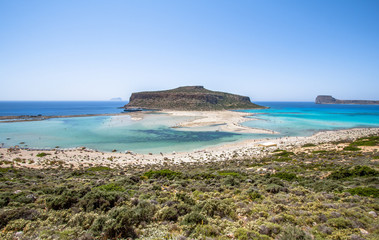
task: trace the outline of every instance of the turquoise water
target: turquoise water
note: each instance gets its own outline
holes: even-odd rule
[[[256,134],[239,134],[211,131],[184,131],[170,127],[187,119],[183,117],[174,117],[164,114],[149,114],[142,120],[136,121],[127,116],[106,116],[50,119],[43,121],[7,123],[0,123],[0,142],[6,147],[17,145],[34,148],[53,148],[57,146],[64,148],[85,147],[102,151],[111,151],[115,149],[119,151],[129,150],[141,153],[155,152],[188,151],[214,145],[246,139],[273,138],[284,136],[307,136],[321,130],[330,130],[359,127],[379,127],[379,106],[357,105],[318,105],[311,103],[260,102],[259,104],[270,107],[270,109],[260,110],[246,110],[245,112],[258,113],[253,117],[259,120],[247,121],[244,125],[256,128],[269,129],[280,133],[278,135]],[[110,113],[109,111],[121,111],[117,108],[120,103],[110,102],[104,103],[101,110],[94,109],[93,104],[87,104],[71,102],[65,108],[63,103],[60,112],[76,112],[81,115],[93,110],[99,113]],[[33,110],[25,109],[31,112],[39,112],[41,105]],[[21,108],[17,110],[22,116],[23,112]],[[51,107],[45,112],[54,112]],[[9,113],[10,106],[4,107]]]
[[[53,148],[56,146],[63,148],[70,148],[84,146],[88,148],[104,151],[111,151],[115,149],[119,151],[123,151],[130,150],[135,152],[144,153],[153,152],[153,153],[177,151],[187,151],[203,147],[221,143],[239,140],[241,136],[237,134],[221,132],[200,132],[178,131],[170,127],[186,119],[179,117],[173,117],[163,114],[149,114],[142,120],[137,121],[133,120],[128,116],[106,116],[50,119],[43,121],[26,122],[4,123],[0,123],[0,143],[4,143],[6,147],[17,145],[24,147],[41,148]],[[25,144],[20,144],[20,142],[25,142]]]
[[[258,128],[269,129],[280,133],[281,136],[309,136],[316,132],[323,130],[332,130],[361,127],[379,127],[379,105],[339,105],[335,104],[329,105],[321,105],[308,102],[259,102],[258,104],[270,107],[270,109],[258,110],[245,110],[244,112],[258,113],[259,114],[251,118],[259,119],[256,121],[250,121],[243,124],[247,126]]]

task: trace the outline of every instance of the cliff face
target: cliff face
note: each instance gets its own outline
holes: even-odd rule
[[[336,103],[336,99],[329,95],[320,95],[316,97],[315,103],[318,104],[334,104]]]
[[[141,92],[132,94],[129,103],[124,108],[136,108],[159,109],[186,110],[214,110],[237,109],[243,109],[264,108],[251,102],[249,97],[221,92],[210,91],[201,86],[188,86],[186,87],[180,87],[175,89],[163,91]]]
[[[378,105],[379,103],[379,101],[365,100],[342,100],[336,99],[329,95],[320,95],[316,97],[315,103],[318,104],[357,104],[374,105]]]

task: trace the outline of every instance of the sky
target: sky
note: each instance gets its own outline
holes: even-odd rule
[[[208,89],[229,92],[249,96],[252,101],[313,101],[317,95],[328,94],[340,99],[379,99],[379,0],[373,0],[245,0],[184,0],[178,1],[158,0],[56,0],[0,0],[0,100],[106,100],[117,97],[127,100],[132,92],[169,89],[181,86],[202,85]]]

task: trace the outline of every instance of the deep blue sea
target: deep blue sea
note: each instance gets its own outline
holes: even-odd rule
[[[123,106],[128,102],[118,101],[0,101],[0,116],[9,116],[32,115],[39,115],[39,114],[47,116],[58,115],[70,115],[93,114],[116,113],[122,112],[122,109],[118,108]]]
[[[273,138],[284,136],[308,136],[318,131],[325,130],[331,130],[360,127],[379,127],[379,105],[319,105],[309,102],[256,102],[261,105],[270,107],[270,109],[258,110],[244,110],[247,112],[256,113],[251,120],[242,124],[251,127],[269,129],[280,133],[276,135],[260,134],[241,134],[213,131],[185,131],[171,127],[188,118],[182,117],[174,117],[164,114],[148,114],[141,120],[134,119],[127,115],[119,116],[104,116],[50,119],[42,121],[6,123],[0,123],[0,145],[7,147],[17,145],[34,148],[53,148],[57,146],[64,148],[72,148],[82,146],[103,151],[111,151],[115,149],[119,151],[129,150],[142,153],[152,152],[189,151],[214,145],[246,139]],[[102,101],[104,102],[0,102],[0,115],[68,115],[114,113],[123,111],[117,107],[123,106],[125,102]]]

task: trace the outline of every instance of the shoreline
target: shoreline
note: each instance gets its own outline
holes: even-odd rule
[[[363,137],[379,134],[379,128],[355,128],[332,131],[322,131],[308,137],[285,137],[274,139],[252,139],[216,146],[212,146],[201,149],[188,152],[184,152],[160,154],[138,154],[128,151],[124,153],[114,152],[101,152],[84,148],[80,148],[69,150],[54,149],[50,150],[36,150],[12,148],[0,148],[0,155],[1,167],[8,167],[47,168],[55,167],[74,168],[78,169],[82,168],[98,166],[106,166],[112,168],[120,168],[156,165],[179,164],[201,162],[215,162],[226,161],[234,159],[255,158],[262,158],[270,154],[276,149],[295,151],[300,148],[305,144],[311,143],[316,145],[312,150],[317,150],[325,148],[330,149],[339,149],[344,143],[336,144],[331,143],[346,140],[352,140]],[[268,142],[275,146],[267,147],[260,146]],[[40,158],[36,155],[42,152],[48,154]]]
[[[58,118],[67,118],[86,117],[105,116],[115,116],[126,115],[130,115],[130,113],[126,112],[122,112],[120,113],[98,114],[89,114],[69,115],[53,115],[49,116],[41,115],[30,115],[10,116],[0,116],[0,123],[25,122],[32,121],[41,121],[49,119]]]
[[[161,112],[165,114],[169,114],[171,116],[188,117],[192,117],[196,119],[181,122],[171,128],[175,128],[186,131],[186,130],[195,131],[218,131],[223,132],[242,133],[265,134],[277,134],[279,133],[271,130],[255,128],[248,127],[241,124],[244,122],[257,120],[253,118],[246,118],[249,116],[254,116],[256,113],[250,113],[226,110],[222,111],[182,111],[162,110]]]

